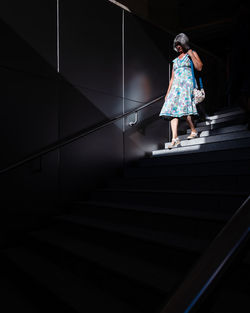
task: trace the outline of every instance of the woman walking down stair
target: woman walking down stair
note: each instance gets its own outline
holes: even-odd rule
[[[191,64],[192,61],[196,70],[201,71],[203,66],[203,65],[197,53],[189,48],[189,39],[184,33],[180,33],[175,37],[173,45],[174,50],[180,55],[173,60],[172,76],[169,85],[165,99],[165,101],[160,113],[160,116],[171,120],[172,140],[171,144],[167,147],[170,149],[180,146],[180,141],[178,137],[178,123],[180,118],[185,118],[191,130],[191,134],[186,138],[191,139],[199,137],[192,120],[192,116],[198,115],[197,109],[192,97],[193,87]]]

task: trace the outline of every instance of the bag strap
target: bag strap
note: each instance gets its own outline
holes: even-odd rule
[[[204,89],[203,88],[202,78],[200,77],[199,77],[200,89]]]
[[[192,57],[189,57],[191,65],[192,74],[193,84],[193,88],[196,88],[195,78],[194,71],[194,67],[193,62],[191,58]]]
[[[190,60],[192,73],[193,83],[194,88],[196,88],[195,78],[194,71],[194,67],[193,62],[190,56],[189,58]],[[200,89],[204,89],[203,88],[202,78],[200,76],[199,79]]]

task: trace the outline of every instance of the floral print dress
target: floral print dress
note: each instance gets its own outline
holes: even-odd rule
[[[159,115],[165,117],[180,117],[190,115],[198,115],[196,107],[193,100],[192,101],[193,84],[191,66],[190,60],[187,53],[182,59],[178,57],[173,60],[174,79],[170,90]]]

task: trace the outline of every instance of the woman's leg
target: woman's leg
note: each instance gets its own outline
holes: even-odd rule
[[[186,116],[186,119],[189,126],[191,130],[191,132],[196,133],[197,133],[197,132],[193,123],[192,119],[190,115]]]
[[[178,118],[175,118],[171,119],[171,124],[172,136],[172,140],[177,138],[178,137],[177,133],[178,135]]]
[[[175,147],[178,147],[180,145],[180,141],[179,141],[177,133],[178,133],[178,118],[173,118],[170,123],[171,123],[172,137],[172,141],[170,145],[169,144],[168,148],[171,149]]]
[[[188,140],[191,139],[197,138],[198,136],[198,132],[197,132],[193,123],[192,118],[189,114],[188,116],[186,116],[187,123],[188,123],[191,130],[191,134],[187,137]]]

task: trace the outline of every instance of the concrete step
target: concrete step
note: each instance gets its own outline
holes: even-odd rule
[[[238,106],[235,105],[235,106],[226,107],[220,108],[216,111],[213,112],[213,114],[222,114],[236,111],[241,110],[241,108],[238,104]]]
[[[166,189],[170,190],[175,189],[177,185],[179,189],[186,191],[191,190],[203,191],[201,190],[214,191],[218,190],[227,191],[244,191],[249,192],[249,186],[250,174],[247,176],[234,175],[230,176],[222,176],[216,175],[208,177],[206,176],[196,176],[196,173],[188,178],[184,176],[170,176],[166,178],[152,178],[148,177],[142,178],[127,178],[113,179],[109,181],[105,187],[112,188],[118,188],[137,189],[141,188],[146,189]]]
[[[12,286],[9,294],[7,294],[5,299],[2,299],[5,293],[2,293],[1,302],[7,301],[11,302],[4,308],[4,312],[8,312],[8,308],[10,310],[15,308],[15,306],[20,306],[17,309],[18,313],[22,308],[23,310],[22,312],[33,310],[33,312],[37,312],[41,313],[46,312],[60,312],[75,313],[76,311],[71,308],[64,302],[63,302],[46,288],[46,287],[35,279],[28,271],[24,271],[22,267],[18,265],[18,257],[12,256],[11,259],[8,255],[9,251],[16,249],[16,248],[2,248],[0,257],[1,261],[1,280],[3,283],[6,279],[6,286],[4,286],[5,292],[7,292],[8,286]],[[16,245],[11,247],[17,247],[18,251],[24,251],[21,249],[21,244],[20,242]],[[19,258],[22,259],[22,252]],[[14,309],[11,313],[16,311]],[[22,299],[19,300],[20,296]]]
[[[152,288],[161,293],[166,293],[171,291],[181,280],[181,275],[173,268],[169,268],[161,266],[156,266],[152,263],[134,256],[127,255],[127,251],[120,250],[107,248],[103,242],[98,243],[100,244],[84,241],[72,236],[66,235],[61,232],[50,230],[42,230],[44,231],[34,232],[30,235],[38,240],[59,248],[81,259],[86,260],[102,268],[104,268],[110,271],[110,277],[114,271],[117,275],[121,275],[121,279],[126,277],[130,280],[134,281]]]
[[[223,127],[211,130],[204,130],[199,133],[199,137],[205,137],[217,135],[224,134],[228,133],[226,134],[242,131],[246,131],[247,129],[247,125],[245,124],[238,124],[240,125],[235,125],[231,126]],[[182,135],[178,136],[180,140],[185,140],[188,136],[188,134],[184,134],[186,135]],[[190,130],[188,130],[188,133],[190,133]]]
[[[237,168],[238,166],[242,168],[242,165],[245,164],[245,168],[246,172],[250,165],[250,147],[242,147],[244,148],[232,149],[219,150],[197,153],[167,155],[159,157],[151,156],[140,159],[132,163],[124,169],[126,173],[127,168],[136,168],[140,167],[145,169],[145,167],[170,166],[175,166],[176,172],[178,172],[179,166],[187,168],[189,167],[193,167],[193,174],[191,175],[197,176],[197,172],[196,167],[202,164],[206,164],[209,166],[213,165],[217,170],[216,165],[218,163],[219,170],[225,163],[232,167]],[[229,172],[227,175],[231,174]]]
[[[245,114],[243,110],[239,111],[237,111],[229,113],[227,113],[219,115],[215,115],[209,118],[209,121],[205,121],[203,122],[197,123],[197,127],[203,127],[201,126],[211,125],[220,124],[220,123],[232,121],[236,119],[244,117]]]
[[[1,273],[0,287],[1,299],[1,305],[4,310],[5,313],[21,312],[32,313],[42,313],[39,306],[34,304],[34,300],[33,302],[30,297],[32,295],[28,294],[25,294],[24,290],[19,287],[15,282],[11,281],[9,277],[3,273]],[[2,260],[2,255],[1,258]]]
[[[165,149],[152,151],[152,156],[155,157],[170,155],[186,154],[193,153],[197,153],[213,151],[219,151],[223,150],[236,149],[250,147],[250,138],[243,138],[241,139],[234,140],[230,140],[223,142],[215,142],[204,144],[200,144],[181,147],[179,147],[169,150],[170,149]]]
[[[236,108],[225,112],[226,111],[219,111],[214,113],[214,115],[208,116],[209,121],[210,120],[214,120],[227,117],[232,116],[234,116],[240,114],[244,114],[244,111],[239,107],[240,108]]]
[[[45,257],[35,254],[25,247],[19,247],[6,249],[3,254],[8,257],[9,260],[14,263],[24,272],[31,276],[43,286],[44,288],[49,290],[65,304],[65,309],[68,305],[69,310],[64,310],[67,312],[90,312],[95,313],[100,311],[117,312],[117,306],[121,312],[138,312],[126,304],[119,301],[115,298],[111,297],[110,294],[92,285],[92,282],[87,280],[83,281],[71,273],[61,269],[61,268],[54,264]]]
[[[132,226],[151,230],[155,230],[165,232],[177,232],[180,234],[190,236],[198,236],[204,239],[213,239],[222,228],[225,223],[232,215],[232,213],[212,210],[205,210],[203,211],[196,208],[181,208],[183,209],[166,208],[158,206],[147,206],[146,208],[141,205],[130,203],[119,203],[114,202],[110,203],[110,206],[102,204],[102,201],[93,201],[92,204],[84,202],[71,206],[71,209],[75,214],[90,218],[97,218],[104,221],[128,225],[128,229]]]
[[[196,129],[198,132],[199,133],[203,131],[210,130],[214,130],[220,128],[227,127],[235,125],[241,125],[239,124],[245,125],[246,123],[246,117],[242,114],[231,117],[225,118],[212,121],[211,122],[209,121],[198,123],[195,125]],[[192,131],[189,129],[187,129],[187,132],[188,134]]]
[[[196,209],[202,209],[207,210],[209,209],[233,212],[239,208],[239,207],[247,197],[249,193],[247,192],[234,192],[216,191],[212,192],[202,191],[167,190],[154,190],[132,189],[100,189],[93,192],[91,196],[93,200],[104,201],[108,201],[116,203],[126,203],[143,205],[166,206],[179,209],[190,206]]]
[[[214,155],[210,162],[206,159],[208,155],[204,155],[205,159],[199,163],[199,158],[195,159],[194,155],[190,154],[185,156],[187,159],[182,162],[182,158],[176,159],[177,158],[176,154],[173,158],[168,156],[169,157],[156,158],[154,163],[150,158],[148,163],[143,163],[143,166],[127,167],[124,172],[124,176],[127,178],[151,178],[149,179],[155,178],[159,179],[159,178],[168,180],[172,176],[180,177],[199,176],[203,177],[207,176],[207,180],[209,177],[222,176],[249,176],[250,161],[249,159],[235,160],[229,160],[225,161],[221,160],[217,162]],[[228,150],[227,153],[230,153]],[[230,154],[228,155],[230,158]]]
[[[200,251],[189,250],[188,247],[185,249],[181,249],[173,245],[162,244],[162,241],[157,241],[154,235],[150,240],[145,239],[140,229],[144,230],[144,227],[132,227],[130,223],[116,222],[111,221],[107,222],[104,217],[98,219],[96,215],[94,218],[87,217],[88,213],[82,207],[75,210],[73,206],[71,207],[73,214],[67,213],[68,216],[78,218],[82,218],[86,221],[83,223],[76,223],[76,220],[68,221],[65,213],[65,218],[56,217],[54,221],[53,228],[56,232],[67,234],[76,238],[82,241],[100,245],[109,250],[117,250],[117,253],[124,253],[127,255],[142,259],[153,264],[157,267],[173,268],[177,270],[178,273],[185,274],[200,256]],[[151,230],[151,234],[155,234],[155,231]],[[182,262],[184,258],[186,262]],[[107,274],[109,278],[111,276]]]
[[[211,143],[220,142],[231,141],[246,138],[250,138],[250,131],[246,130],[245,131],[241,131],[223,134],[208,136],[210,137],[204,136],[199,138],[195,138],[190,140],[186,139],[181,141],[181,147],[185,147],[189,146],[206,144]],[[171,142],[167,142],[166,144],[165,142],[165,149],[167,149]]]
[[[155,230],[151,230],[138,227],[111,222],[99,220],[95,218],[88,218],[77,215],[75,216],[64,215],[66,216],[59,216],[58,219],[63,221],[67,223],[70,223],[84,227],[97,229],[97,230],[101,229],[107,232],[112,232],[115,237],[115,233],[125,235],[131,238],[139,239],[154,244],[176,249],[180,249],[188,252],[197,253],[202,253],[209,244],[210,240],[201,239],[197,236],[193,237],[185,235],[185,236],[179,234],[175,232],[164,232]]]
[[[95,215],[95,209],[97,208],[105,213],[107,209],[117,216],[118,211],[122,211],[140,212],[143,214],[150,213],[154,215],[161,215],[178,217],[182,218],[183,217],[191,218],[194,220],[201,220],[226,222],[232,215],[232,214],[228,212],[224,212],[216,211],[211,212],[211,210],[207,211],[188,208],[179,209],[166,207],[160,207],[145,205],[136,205],[128,203],[101,202],[99,201],[78,201],[71,204],[70,211],[75,210],[80,214],[86,215],[86,208],[90,209]],[[106,217],[109,218],[109,216]]]

